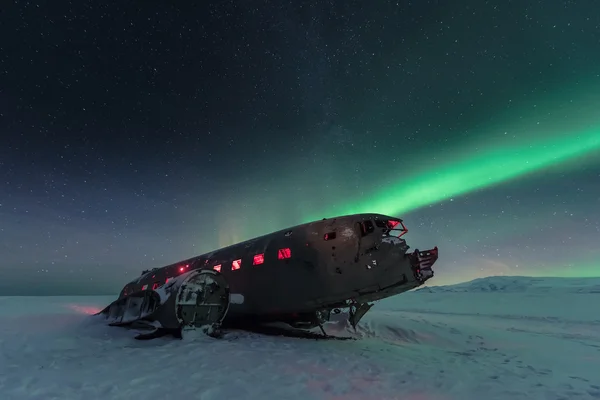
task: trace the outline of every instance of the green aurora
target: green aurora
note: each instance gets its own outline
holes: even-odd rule
[[[496,124],[495,132],[480,136],[478,141],[465,144],[460,148],[438,155],[423,167],[418,168],[417,160],[408,156],[405,162],[411,168],[401,168],[402,177],[394,184],[359,194],[353,198],[334,196],[332,192],[325,191],[320,198],[327,198],[326,202],[305,202],[301,201],[293,204],[299,213],[282,214],[280,204],[273,199],[262,199],[258,212],[240,225],[239,221],[243,220],[242,213],[223,203],[220,210],[219,248],[298,223],[304,223],[337,215],[372,212],[404,217],[416,210],[454,198],[519,180],[544,171],[569,176],[570,172],[600,159],[600,121],[591,121],[589,110],[579,110],[585,114],[579,118],[572,113],[560,124],[550,118],[542,127],[533,119],[529,124],[522,121],[518,124]],[[600,276],[600,266],[593,258],[571,265],[558,258],[555,265],[545,265],[539,271],[533,264],[514,270],[507,265],[497,268],[489,265],[486,271],[499,274],[521,274],[539,276],[567,276],[571,277]],[[487,239],[491,243],[510,238],[511,222],[497,220],[487,234],[493,233],[497,239]],[[478,259],[469,263],[467,270],[478,271]],[[521,221],[519,225],[526,229],[540,217],[530,217],[530,224]],[[564,133],[569,120],[576,121],[573,131]],[[469,243],[474,238],[465,232],[462,239]],[[263,217],[270,214],[276,215],[271,219]],[[239,219],[230,217],[237,214]],[[441,279],[440,284],[447,283]]]
[[[511,127],[510,131],[523,134],[509,137],[505,134],[501,135],[489,135],[491,139],[471,144],[458,151],[452,152],[442,160],[404,176],[395,184],[379,190],[354,202],[342,203],[327,212],[313,213],[302,222],[320,219],[325,215],[334,215],[373,212],[402,217],[420,208],[474,192],[524,178],[530,175],[544,171],[566,174],[600,158],[600,122],[590,122],[589,113],[581,118],[567,118],[566,122],[577,119],[578,124],[572,124],[580,130],[565,133],[556,131],[564,129],[566,124],[551,123],[546,132],[542,132],[538,126],[529,127],[522,123],[520,127]],[[556,265],[543,265],[540,270],[534,264],[521,269],[526,276],[592,277],[600,276],[600,263],[593,259],[577,261],[573,265],[556,259]],[[506,271],[510,274],[516,275],[518,270],[507,268],[488,268],[487,272],[502,274]],[[468,270],[479,270],[474,263]],[[439,284],[447,283],[442,280]]]
[[[486,143],[486,147],[478,151],[473,151],[472,155],[457,158],[423,171],[405,177],[393,187],[374,194],[368,199],[344,207],[343,214],[374,212],[391,215],[405,214],[419,208],[457,196],[519,178],[543,169],[562,164],[587,156],[600,150],[600,127],[567,135],[557,135],[532,141],[524,140],[517,144],[504,145],[500,143]],[[316,215],[306,221],[319,219]]]
[[[276,213],[278,217],[263,226],[257,222],[265,214],[264,210],[279,211],[280,207],[270,199],[265,199],[262,208],[247,221],[241,224],[230,216],[236,214],[236,210],[223,204],[221,210],[221,227],[217,230],[219,246],[225,246],[298,223],[303,223],[337,215],[372,212],[403,217],[418,209],[460,196],[515,181],[545,170],[568,175],[570,169],[576,169],[595,159],[600,151],[600,128],[588,128],[571,134],[533,135],[529,134],[518,140],[497,135],[496,139],[472,144],[452,153],[437,163],[402,177],[396,185],[365,194],[356,201],[341,201],[337,204],[315,212],[314,204],[296,204],[301,210],[301,220]],[[587,277],[600,276],[600,266],[593,258],[572,262],[567,259],[556,259],[552,266],[545,263],[538,265],[534,260],[524,261],[518,256],[511,261],[526,264],[516,268],[508,259],[496,261],[467,257],[463,260],[465,264],[450,276],[441,271],[434,285],[455,283],[486,275],[509,275]],[[494,220],[479,229],[475,226],[452,234],[454,242],[472,243],[474,239],[473,232],[488,237],[485,241],[491,244],[506,241],[510,243],[515,221]],[[532,228],[539,220],[539,215],[527,217],[519,222],[522,233],[530,229],[529,235],[540,235]],[[573,247],[572,252],[579,253],[584,250],[589,254],[591,250]],[[443,257],[438,268],[443,269]],[[261,225],[263,229],[251,229]],[[450,259],[446,262],[457,262]]]

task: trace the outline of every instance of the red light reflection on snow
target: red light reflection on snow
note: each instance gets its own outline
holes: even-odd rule
[[[306,365],[287,365],[281,370],[285,373],[297,375],[298,374],[308,375],[305,384],[307,389],[311,392],[320,395],[319,398],[323,398],[327,400],[368,400],[374,399],[381,400],[449,400],[450,398],[444,395],[437,393],[430,393],[422,391],[417,391],[398,394],[387,394],[383,393],[390,390],[386,387],[389,379],[396,379],[393,375],[386,376],[380,372],[376,365],[372,365],[371,372],[365,376],[363,373],[352,373],[348,374],[346,370],[319,365],[312,364]],[[331,394],[331,386],[333,380],[339,380],[345,382],[345,386],[336,390],[343,393]]]
[[[283,363],[280,370],[281,373],[297,377],[301,375],[305,390],[311,394],[307,397],[319,398],[325,400],[459,400],[459,397],[452,397],[439,392],[408,387],[400,393],[392,389],[397,386],[397,381],[405,374],[400,371],[400,376],[393,371],[387,371],[377,364],[366,361],[361,358],[355,366],[350,359],[348,367],[336,367],[332,365],[322,364],[323,360],[318,360],[313,363],[300,362],[287,364]]]
[[[103,309],[95,306],[86,306],[74,304],[68,304],[67,307],[68,308],[80,314],[84,314],[91,315],[98,313]]]

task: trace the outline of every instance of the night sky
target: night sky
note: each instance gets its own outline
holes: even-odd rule
[[[406,238],[412,248],[440,247],[434,284],[444,284],[490,275],[600,276],[600,17],[597,0],[543,1],[538,0],[384,1],[282,1],[230,0],[214,2],[104,1],[29,1],[4,2],[0,13],[0,294],[37,294],[114,293],[145,268],[157,267],[292,225],[353,212],[379,212],[402,217],[410,231]]]

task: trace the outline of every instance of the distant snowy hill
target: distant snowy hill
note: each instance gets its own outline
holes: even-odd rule
[[[491,292],[514,293],[600,293],[600,278],[566,278],[544,277],[502,276],[496,276],[492,277],[480,278],[467,282],[458,284],[443,286],[431,286],[425,287],[415,290],[415,292],[428,293],[472,293]]]

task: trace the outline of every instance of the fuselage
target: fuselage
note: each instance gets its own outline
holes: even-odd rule
[[[344,306],[349,301],[373,301],[406,291],[420,285],[431,276],[421,276],[416,253],[406,253],[408,247],[401,234],[394,234],[396,224],[406,231],[400,219],[378,214],[356,214],[311,222],[275,232],[146,272],[139,278],[127,284],[121,292],[120,298],[136,291],[157,289],[171,279],[192,269],[213,269],[221,273],[227,281],[231,293],[243,296],[243,301],[230,305],[228,318],[312,312],[318,310]]]

